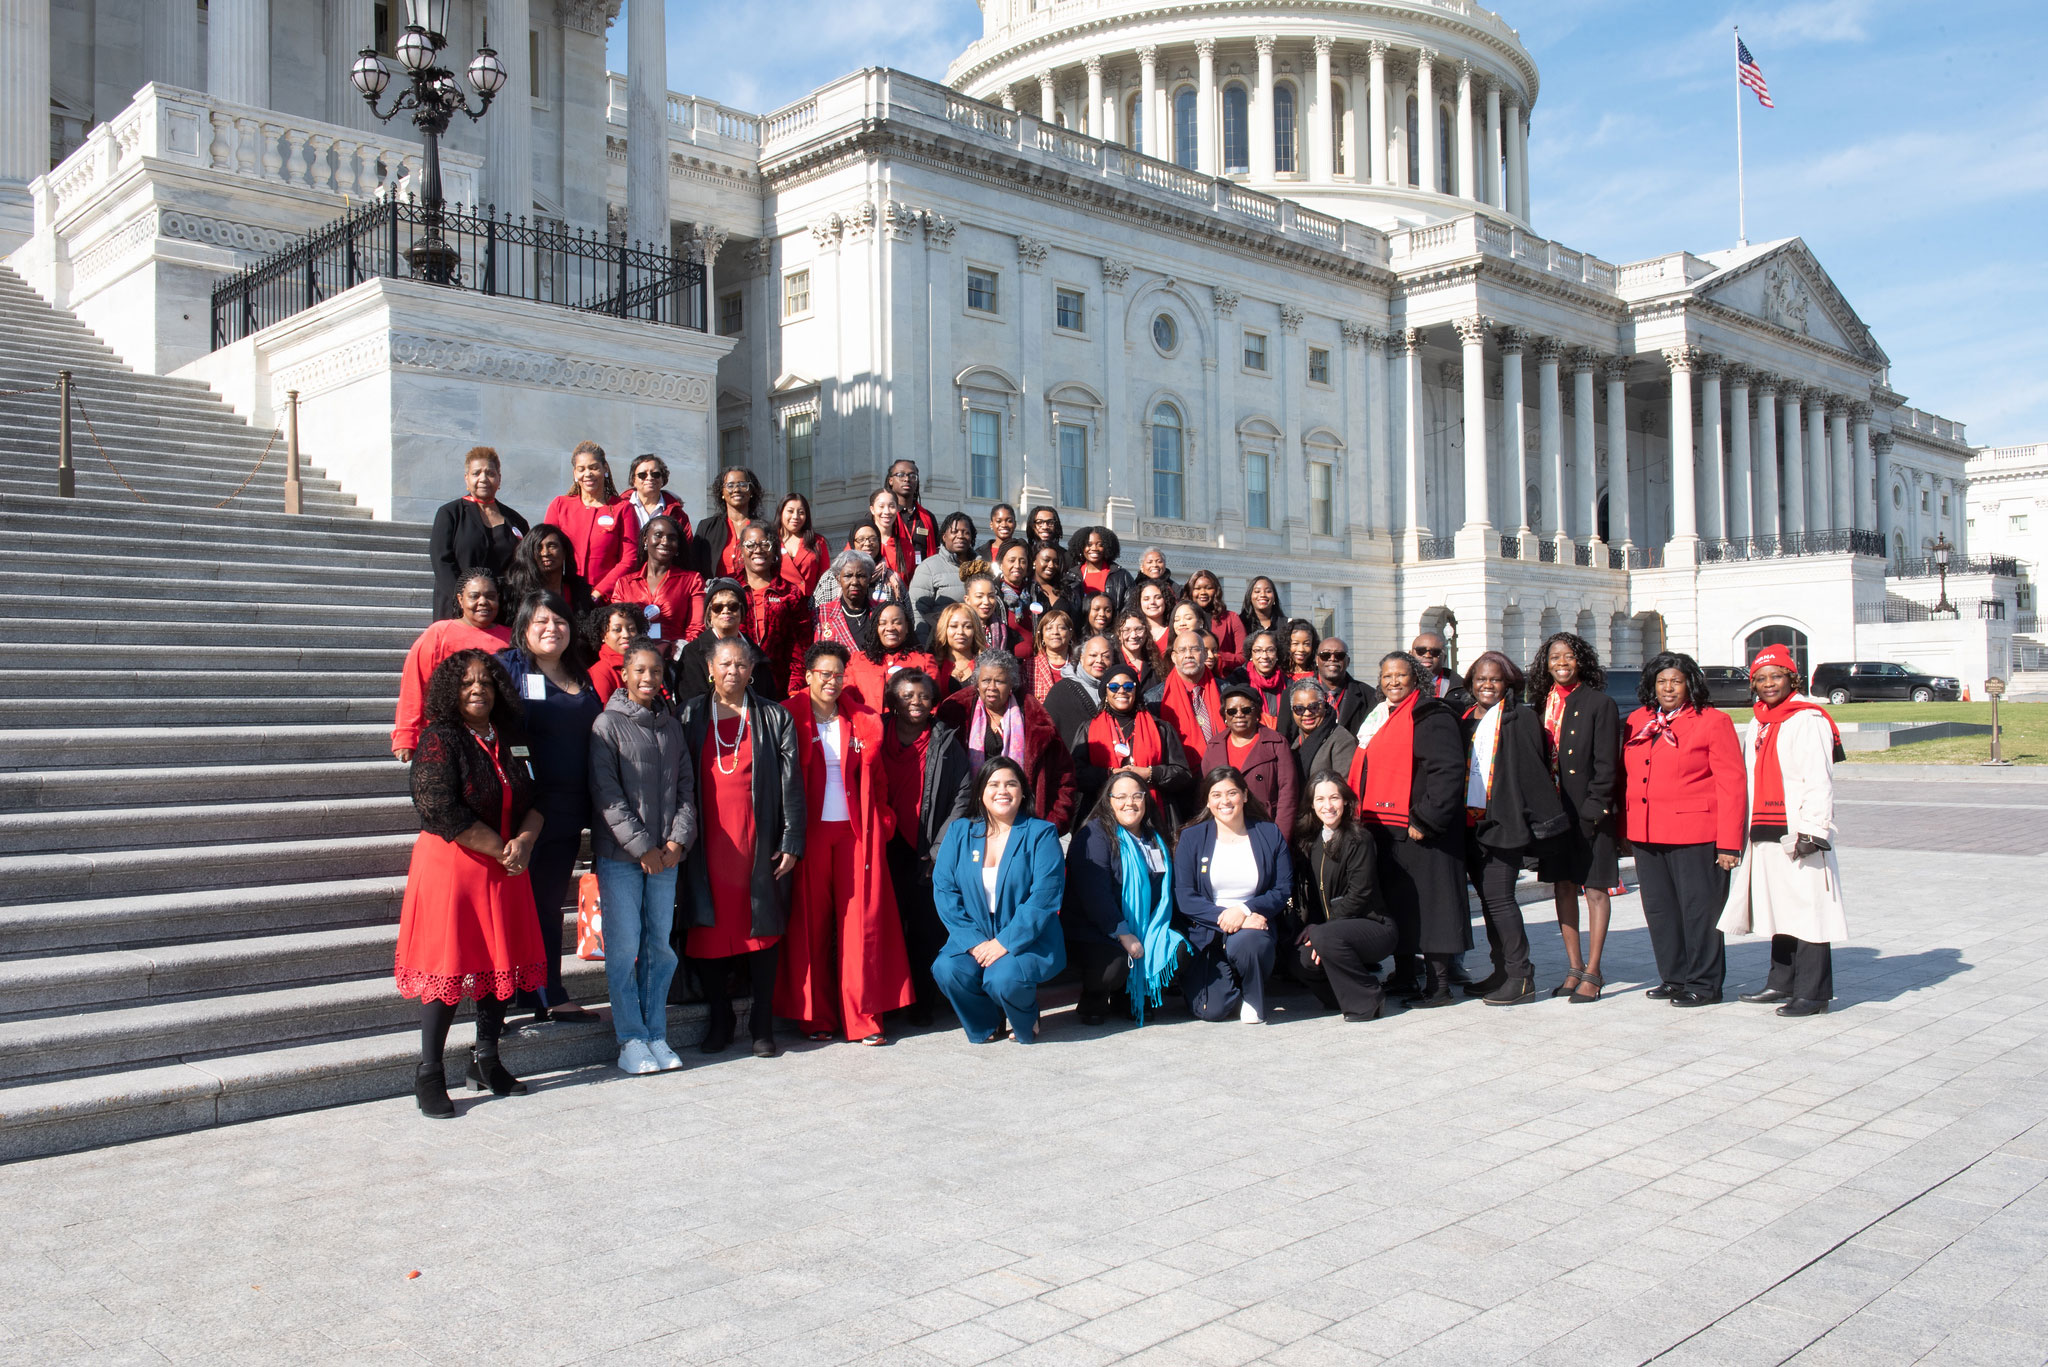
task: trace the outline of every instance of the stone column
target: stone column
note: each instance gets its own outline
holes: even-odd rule
[[[490,41],[507,70],[507,82],[482,122],[485,134],[484,203],[494,205],[501,216],[530,216],[534,213],[533,184],[533,125],[529,42],[529,0],[489,0],[488,29]],[[667,143],[665,90],[662,99],[663,125],[659,142],[665,151]],[[666,251],[669,241],[664,233],[658,244]]]
[[[1826,422],[1826,407],[1829,397],[1816,390],[1810,396],[1805,411],[1807,423],[1807,467],[1805,472],[1808,498],[1808,529],[1814,531],[1827,531],[1832,525],[1830,502],[1832,481],[1830,477]]]
[[[1386,43],[1375,39],[1368,46],[1369,87],[1368,102],[1362,107],[1370,116],[1361,123],[1361,136],[1365,137],[1368,150],[1370,178],[1375,185],[1392,183],[1388,168],[1389,127],[1387,115]]]
[[[1775,537],[1782,533],[1782,521],[1780,508],[1778,438],[1777,434],[1778,392],[1776,377],[1761,373],[1757,378],[1757,433],[1754,452],[1756,482],[1755,513],[1752,536]]]
[[[270,104],[270,0],[211,0],[207,29],[207,92],[222,100],[266,109]]]
[[[1141,143],[1140,149],[1145,155],[1157,157],[1164,142],[1161,136],[1157,106],[1157,48],[1151,44],[1136,49],[1141,65],[1140,133]]]
[[[1420,187],[1438,193],[1443,189],[1437,179],[1437,151],[1436,146],[1437,120],[1434,91],[1434,64],[1438,55],[1435,50],[1424,48],[1419,50],[1417,64],[1417,97],[1418,183]]]
[[[1091,137],[1104,138],[1104,96],[1102,59],[1098,56],[1092,56],[1086,59],[1085,66],[1087,77],[1087,102],[1085,116],[1085,130]]]
[[[1790,536],[1802,535],[1807,529],[1805,510],[1805,460],[1800,414],[1802,391],[1798,385],[1787,381],[1782,390],[1782,446],[1783,534]]]
[[[1309,100],[1305,102],[1307,115],[1310,121],[1308,148],[1310,178],[1317,183],[1326,183],[1334,177],[1333,125],[1330,102],[1332,37],[1319,35],[1314,38],[1314,86]]]
[[[1490,464],[1487,447],[1485,345],[1488,323],[1483,317],[1461,319],[1455,324],[1462,344],[1462,386],[1464,438],[1464,523],[1458,535],[1458,555],[1497,556],[1498,551],[1489,516]]]
[[[1511,91],[1507,98],[1505,113],[1507,128],[1505,141],[1506,177],[1505,191],[1502,203],[1508,213],[1526,219],[1520,203],[1525,174],[1523,159],[1523,146],[1518,134],[1521,124],[1520,106]]]
[[[1002,106],[1006,111],[1015,112],[1017,107],[1015,91],[1013,87],[1005,84],[999,94],[999,100]]]
[[[1469,62],[1461,61],[1458,66],[1457,106],[1452,164],[1457,196],[1475,201],[1479,196],[1473,147],[1475,136],[1473,96],[1474,72]]]
[[[1724,534],[1733,541],[1752,536],[1750,371],[1744,365],[1734,364],[1727,367],[1726,375],[1729,386],[1727,516]]]
[[[1498,81],[1488,81],[1486,94],[1484,155],[1481,160],[1482,190],[1487,203],[1497,208],[1504,208],[1506,203],[1501,154],[1501,90]]]
[[[1693,439],[1693,409],[1692,376],[1700,355],[1694,347],[1665,348],[1663,355],[1670,369],[1670,448],[1672,479],[1673,531],[1670,545],[1675,548],[1675,556],[1686,564],[1695,562],[1698,536],[1696,466]]]
[[[1275,174],[1275,141],[1273,104],[1275,39],[1270,35],[1260,35],[1255,39],[1257,55],[1257,82],[1251,115],[1249,160],[1251,179],[1262,184],[1270,182]]]
[[[1367,328],[1362,335],[1366,375],[1365,410],[1367,457],[1366,476],[1373,486],[1375,510],[1362,500],[1363,520],[1369,533],[1392,529],[1394,512],[1391,496],[1393,483],[1388,450],[1388,417],[1386,353],[1391,336],[1376,329]]]
[[[1421,520],[1422,468],[1424,445],[1424,422],[1421,361],[1425,333],[1419,329],[1407,329],[1398,335],[1401,357],[1404,404],[1403,459],[1403,506],[1402,529],[1407,559],[1415,559],[1419,552],[1418,543],[1430,530]]]
[[[50,88],[51,54],[50,0],[0,0],[0,71],[8,74],[0,83],[0,252],[8,251],[34,233],[35,223],[27,183],[50,170]]]
[[[1560,342],[1552,338],[1542,338],[1537,341],[1539,433],[1540,537],[1545,540],[1558,540],[1562,534],[1562,479],[1563,465],[1559,381]]]
[[[1530,215],[1528,135],[1532,111],[1524,108],[1514,124],[1514,137],[1516,152],[1518,217],[1527,222]]]
[[[1039,89],[1039,108],[1038,117],[1046,126],[1057,127],[1058,115],[1057,86],[1053,72],[1048,69],[1036,72],[1035,79]]]
[[[1348,93],[1352,108],[1353,149],[1345,171],[1354,182],[1362,185],[1371,181],[1372,117],[1372,102],[1368,75],[1369,63],[1364,52],[1355,51],[1348,54],[1346,64],[1349,72]]]
[[[661,0],[628,0],[628,58],[627,239],[667,249],[670,240],[666,103],[668,90],[664,7]]]
[[[1699,367],[1701,382],[1701,436],[1700,461],[1702,498],[1698,507],[1702,536],[1716,541],[1726,536],[1725,495],[1725,461],[1721,425],[1721,362],[1719,356],[1702,356]]]
[[[1102,132],[1100,136],[1106,141],[1128,146],[1129,140],[1123,122],[1121,71],[1104,69],[1102,73],[1105,91],[1100,108]]]
[[[156,0],[144,7],[143,58],[145,79],[181,88],[200,89],[200,39],[197,0]],[[358,5],[332,0],[327,11],[329,94],[329,120],[354,124],[352,119],[336,118],[337,95],[332,83],[337,70],[340,76],[340,94],[352,108],[345,111],[352,116],[363,110],[364,102],[347,80],[347,72],[357,53],[349,48],[343,58],[334,48],[337,14],[345,16],[351,8],[369,9],[370,0],[364,0]],[[356,47],[369,45],[370,31],[366,26],[356,41]],[[351,35],[343,34],[344,44]]]
[[[1214,39],[1204,38],[1196,43],[1198,61],[1197,166],[1202,174],[1213,176],[1220,174],[1221,168],[1218,129],[1217,93],[1215,76]]]
[[[1830,403],[1828,413],[1830,456],[1833,474],[1832,523],[1838,529],[1853,529],[1858,523],[1857,477],[1861,466],[1852,459],[1849,435],[1849,404],[1842,399]]]
[[[1507,470],[1513,480],[1512,502],[1504,517],[1502,527],[1513,527],[1526,544],[1531,539],[1527,508],[1528,471],[1527,438],[1527,409],[1524,397],[1524,375],[1523,354],[1529,337],[1526,329],[1511,327],[1502,330],[1498,338],[1501,361],[1505,440],[1513,445]],[[1535,553],[1533,545],[1523,544],[1521,557],[1534,559]]]
[[[1887,559],[1891,558],[1893,547],[1894,513],[1890,494],[1891,454],[1893,447],[1893,437],[1888,433],[1875,433],[1870,436],[1877,496],[1875,527],[1884,541],[1884,552]]]
[[[1877,506],[1883,491],[1876,487],[1873,477],[1869,423],[1872,407],[1866,402],[1856,401],[1851,403],[1849,411],[1853,468],[1853,506],[1856,510],[1855,525],[1862,529],[1875,531],[1878,527]]]
[[[1618,356],[1607,361],[1602,368],[1607,392],[1607,455],[1609,518],[1608,537],[1611,545],[1630,546],[1630,515],[1627,440],[1626,383],[1632,357]]]
[[[1598,480],[1596,459],[1594,371],[1598,362],[1591,351],[1579,350],[1572,355],[1571,366],[1574,382],[1574,464],[1580,540],[1589,544],[1598,542]]]

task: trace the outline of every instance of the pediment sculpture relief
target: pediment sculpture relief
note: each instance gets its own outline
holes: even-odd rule
[[[1764,298],[1764,315],[1767,321],[1804,335],[1809,334],[1809,313],[1813,301],[1804,280],[1790,268],[1779,266],[1770,268],[1767,274]]]

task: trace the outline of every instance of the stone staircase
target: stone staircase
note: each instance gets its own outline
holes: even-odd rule
[[[50,385],[64,367],[118,478],[81,422],[75,423],[76,498],[56,498],[57,424],[53,392],[0,395],[0,563],[10,589],[0,609],[0,1161],[328,1104],[410,1093],[418,1006],[396,996],[389,974],[405,871],[417,824],[388,736],[403,653],[430,618],[425,526],[372,521],[332,480],[307,472],[304,516],[282,515],[283,444],[231,501],[267,442],[199,383],[132,373],[84,327],[0,267],[0,392]],[[507,1063],[531,1071],[610,1058],[609,1026],[549,1026],[507,1039]],[[572,994],[602,1001],[602,966],[569,959]],[[450,1042],[451,1077],[467,1063],[467,1019]]]

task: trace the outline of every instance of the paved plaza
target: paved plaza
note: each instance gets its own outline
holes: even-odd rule
[[[1618,902],[1606,1003],[1490,1009],[1474,1003],[1347,1026],[1297,995],[1268,1027],[1190,1022],[1087,1030],[1064,1005],[1047,1018],[1043,1047],[969,1046],[954,1029],[907,1037],[885,1050],[799,1044],[771,1063],[736,1054],[647,1079],[595,1068],[539,1079],[531,1097],[465,1101],[455,1123],[423,1122],[408,1099],[316,1112],[0,1168],[0,1362],[549,1363],[1197,1364],[2028,1363],[2048,1357],[2048,1016],[2042,1002],[2048,785],[1893,773],[1843,782],[1844,870],[1855,942],[1837,949],[1835,1013],[1795,1022],[1731,999],[1763,978],[1764,946],[1731,947],[1729,1005],[1679,1012],[1640,995],[1651,960],[1635,896]],[[1563,962],[1545,905],[1525,905],[1546,986]]]

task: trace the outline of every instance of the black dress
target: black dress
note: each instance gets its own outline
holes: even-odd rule
[[[530,529],[525,517],[501,501],[495,505],[505,521],[495,528],[489,526],[479,505],[465,497],[446,503],[436,512],[430,540],[430,557],[435,579],[435,618],[450,619],[461,616],[456,600],[456,586],[463,573],[478,567],[489,569],[503,585],[520,542]],[[501,612],[506,609],[501,591]]]
[[[1538,877],[1548,883],[1567,883],[1604,890],[1614,887],[1618,879],[1617,829],[1620,819],[1622,788],[1620,745],[1622,724],[1618,706],[1608,694],[1581,684],[1565,699],[1553,772],[1559,793],[1574,819],[1564,833],[1544,847],[1539,860]],[[1532,708],[1540,728],[1541,704]]]

